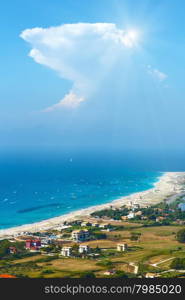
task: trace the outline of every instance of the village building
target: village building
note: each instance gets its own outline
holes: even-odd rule
[[[91,226],[93,225],[89,222],[82,222],[81,225],[81,227],[86,227]]]
[[[165,217],[161,216],[160,216],[156,218],[156,222],[160,222],[166,219]]]
[[[26,243],[25,248],[31,250],[35,251],[33,250],[39,250],[41,247],[41,240],[38,239],[36,240],[29,239],[31,240],[26,240]]]
[[[146,216],[142,216],[141,219],[144,220],[148,220],[148,217]]]
[[[134,274],[136,274],[137,275],[139,271],[139,266],[138,265],[134,265]]]
[[[16,254],[17,252],[17,248],[13,246],[11,248],[10,246],[8,250],[10,254]]]
[[[125,243],[121,243],[123,244],[117,244],[117,251],[122,252],[126,251],[128,249],[128,245]]]
[[[135,217],[135,213],[133,212],[131,212],[127,215],[128,219],[133,219]]]
[[[77,242],[82,242],[88,240],[90,236],[90,234],[88,230],[76,230],[72,232],[72,239]]]
[[[124,221],[127,221],[128,220],[128,216],[123,216],[120,218]]]
[[[94,227],[98,228],[99,227],[99,223],[92,223],[92,227]]]
[[[130,262],[127,268],[128,272],[129,272],[133,273],[137,275],[139,271],[139,266],[132,262]]]
[[[96,258],[100,256],[100,254],[98,253],[91,253],[90,252],[89,257]]]
[[[135,213],[135,216],[141,216],[142,215],[142,211],[139,211]]]
[[[116,270],[106,270],[108,271],[104,272],[104,275],[108,276],[113,275],[116,273]]]
[[[79,248],[79,253],[83,254],[88,253],[90,249],[88,245],[80,245]]]
[[[110,224],[106,223],[102,223],[102,225],[101,223],[99,227],[104,229],[108,229],[110,226]]]
[[[77,220],[75,221],[76,225],[81,225],[82,224],[82,220]]]
[[[70,257],[72,253],[72,247],[63,247],[61,251],[61,255],[66,257]]]
[[[57,240],[58,236],[57,238],[57,235],[51,234],[53,235],[49,235],[48,237],[51,241],[54,240],[52,241]]]
[[[141,206],[137,203],[134,203],[133,205],[133,209],[139,209],[140,207]]]
[[[156,273],[149,273],[151,272],[145,274],[145,278],[153,278],[160,277],[160,275]]]
[[[44,247],[42,248],[47,247],[48,247],[49,244],[51,244],[51,240],[49,238],[45,238],[41,240],[41,247]]]
[[[185,223],[185,221],[183,220],[177,219],[175,223],[180,225],[184,225]]]
[[[106,230],[108,232],[114,231],[114,228],[112,227],[108,228]],[[104,230],[100,230],[103,231],[104,231]]]

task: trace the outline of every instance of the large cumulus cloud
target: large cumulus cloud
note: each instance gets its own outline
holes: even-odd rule
[[[61,77],[72,82],[71,90],[61,99],[50,107],[44,109],[43,111],[48,112],[66,107],[74,108],[87,99],[97,87],[123,52],[135,46],[137,41],[135,32],[131,31],[128,32],[120,29],[114,24],[110,23],[96,23],[92,24],[88,23],[78,23],[76,24],[65,24],[60,26],[47,28],[39,28],[27,29],[22,32],[20,36],[26,41],[31,44],[32,49],[29,54],[37,63],[44,65],[58,72]]]

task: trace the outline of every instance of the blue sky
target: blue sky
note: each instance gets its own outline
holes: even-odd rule
[[[1,149],[47,148],[54,147],[54,149],[75,148],[128,149],[136,150],[138,149],[168,151],[180,150],[184,152],[185,146],[184,136],[185,87],[184,83],[185,73],[185,20],[184,15],[185,5],[184,1],[162,0],[135,0],[130,1],[118,0],[77,0],[44,0],[20,1],[16,0],[1,3],[0,12],[0,34],[1,38],[0,57],[0,101],[1,105],[0,116],[0,133]],[[64,43],[60,43],[61,37],[71,48],[64,47]],[[79,39],[74,35],[77,29],[79,33]],[[38,34],[33,28],[41,28]],[[108,24],[103,29],[103,23]],[[97,28],[96,23],[101,24]],[[70,23],[70,27],[65,26]]]

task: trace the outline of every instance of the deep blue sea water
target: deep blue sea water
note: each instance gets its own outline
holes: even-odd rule
[[[99,204],[102,204],[126,195],[151,188],[161,174],[157,171],[135,170],[133,166],[131,168],[123,163],[119,165],[119,160],[115,163],[111,160],[106,160],[102,157],[87,158],[84,156],[74,158],[69,156],[63,157],[57,156],[49,159],[41,156],[38,157],[32,156],[7,157],[0,160],[0,229],[8,228],[16,226],[35,222],[65,214],[69,212]]]

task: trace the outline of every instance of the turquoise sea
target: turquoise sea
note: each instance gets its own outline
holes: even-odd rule
[[[159,171],[136,170],[132,164],[131,168],[124,160],[120,162],[111,158],[86,156],[72,157],[68,155],[60,156],[61,155],[51,157],[30,155],[24,156],[24,155],[0,158],[0,229],[8,228],[24,224],[32,223],[65,214],[79,209],[86,208],[91,206],[105,203],[126,195],[151,188],[161,174]]]

